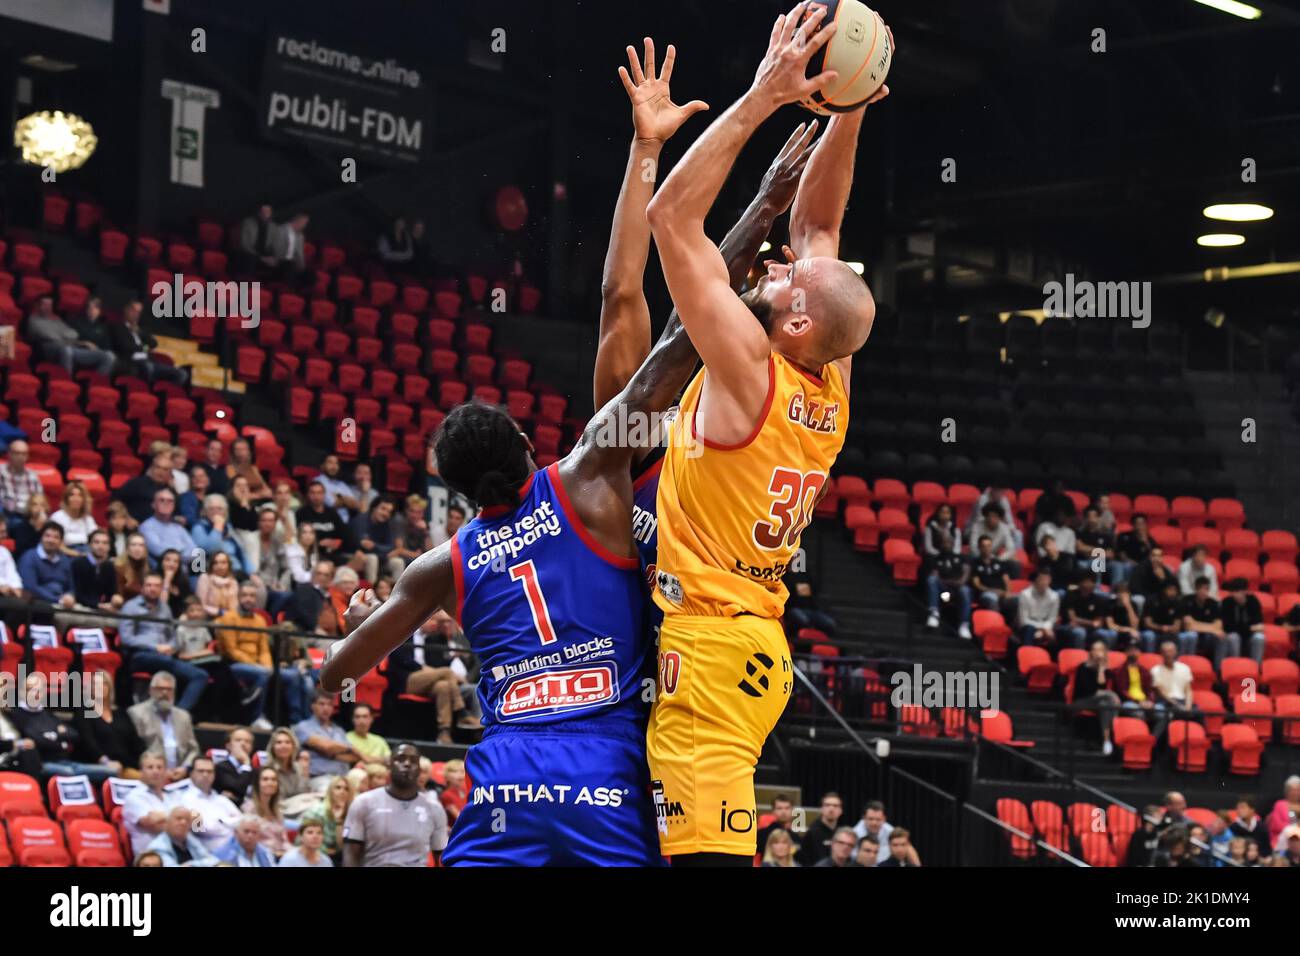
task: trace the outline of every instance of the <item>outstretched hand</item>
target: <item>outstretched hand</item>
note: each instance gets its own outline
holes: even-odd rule
[[[653,40],[647,36],[644,40],[645,59],[644,70],[634,47],[630,45],[626,48],[630,67],[619,67],[618,73],[632,103],[634,129],[638,139],[662,143],[667,141],[689,117],[700,111],[708,109],[707,104],[699,100],[694,100],[680,106],[672,102],[669,84],[676,56],[675,46],[668,46],[661,73],[655,75],[655,50]]]
[[[792,206],[804,168],[816,147],[812,140],[818,129],[818,121],[814,120],[808,123],[801,123],[791,135],[765,174],[760,187],[760,192],[773,207],[780,216]]]
[[[809,4],[801,1],[788,13],[778,17],[773,28],[766,53],[756,72],[752,90],[767,99],[773,107],[802,100],[833,83],[839,76],[834,70],[827,70],[812,78],[806,78],[808,64],[813,54],[827,42],[836,30],[835,22],[820,26],[826,14],[826,6],[817,6],[805,17]]]

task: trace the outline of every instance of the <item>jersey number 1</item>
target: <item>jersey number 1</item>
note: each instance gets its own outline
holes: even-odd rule
[[[531,559],[509,568],[511,580],[522,582],[534,624],[542,644],[547,645],[556,641],[556,637],[545,598],[539,585],[535,565]]]

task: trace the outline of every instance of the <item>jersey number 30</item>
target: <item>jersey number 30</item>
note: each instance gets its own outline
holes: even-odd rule
[[[753,529],[753,539],[764,550],[777,550],[783,547],[794,547],[802,531],[811,520],[813,510],[827,480],[827,476],[819,472],[801,473],[793,469],[777,467],[773,471],[768,491],[775,496],[770,509],[770,519],[756,522]]]
[[[540,587],[535,566],[531,559],[508,568],[512,580],[522,582],[534,624],[542,644],[547,645],[556,641],[556,636],[544,595]]]

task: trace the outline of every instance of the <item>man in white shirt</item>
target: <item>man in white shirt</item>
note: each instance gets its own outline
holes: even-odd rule
[[[866,806],[862,820],[853,826],[853,830],[859,841],[869,836],[877,842],[877,853],[876,864],[881,863],[890,856],[889,837],[894,828],[887,820],[883,803],[879,801],[870,801]]]
[[[1161,642],[1160,649],[1162,661],[1151,668],[1152,683],[1159,697],[1177,714],[1191,709],[1194,703],[1193,692],[1193,674],[1187,664],[1177,660],[1178,643],[1171,638]]]
[[[1051,573],[1044,566],[1035,572],[1032,586],[1022,591],[1017,598],[1017,616],[1016,627],[1021,646],[1052,646],[1056,639],[1056,628],[1060,610],[1060,597],[1051,587]]]
[[[1180,591],[1185,596],[1194,595],[1196,591],[1196,580],[1204,576],[1209,582],[1209,597],[1218,602],[1220,596],[1216,569],[1207,561],[1208,549],[1203,545],[1198,545],[1193,551],[1192,555],[1181,563],[1178,574]]]
[[[195,832],[206,848],[213,852],[231,838],[241,814],[240,809],[228,798],[213,789],[215,781],[215,762],[207,756],[195,758],[189,779],[191,786],[182,792],[180,804],[196,813]]]
[[[441,854],[448,842],[448,824],[446,812],[439,801],[418,790],[419,752],[411,743],[397,745],[392,754],[391,778],[388,786],[361,794],[351,804],[343,829],[344,867],[377,867],[384,866],[425,867],[428,853]]]
[[[144,851],[157,835],[163,832],[168,814],[178,802],[178,795],[166,791],[167,773],[165,760],[161,754],[147,753],[141,758],[140,771],[144,786],[134,789],[124,803],[122,816],[130,838],[133,856],[137,856]]]

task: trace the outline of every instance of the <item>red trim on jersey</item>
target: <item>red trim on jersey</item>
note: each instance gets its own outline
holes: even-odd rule
[[[639,490],[647,484],[651,479],[655,478],[660,474],[665,459],[661,457],[654,463],[634,481],[633,488],[634,492]]]
[[[793,368],[818,387],[824,387],[825,382],[823,377],[808,370],[787,358],[786,362]]]
[[[734,444],[724,444],[705,438],[700,438],[696,430],[696,420],[695,416],[698,412],[698,400],[695,412],[691,416],[692,437],[702,440],[706,448],[722,451],[740,450],[751,444],[759,435],[764,425],[773,403],[775,394],[775,358],[769,355],[769,379],[766,399],[757,421],[751,434],[741,442]]]
[[[639,569],[639,559],[635,557],[620,557],[615,555],[597,541],[584,524],[573,507],[558,473],[558,461],[548,466],[547,471],[556,492],[557,499],[569,522],[586,546],[596,555],[616,568],[627,570]]]
[[[450,540],[450,553],[452,564],[456,602],[455,618],[458,624],[461,620],[464,600],[464,582],[462,556],[459,544],[459,531]]]
[[[480,509],[479,516],[485,518],[497,518],[514,510],[519,507],[519,502],[512,506],[496,505]],[[532,471],[518,492],[520,503],[528,493],[536,473]]]

